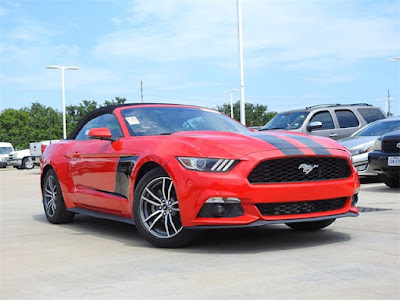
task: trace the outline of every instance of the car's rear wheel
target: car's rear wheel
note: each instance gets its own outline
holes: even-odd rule
[[[22,164],[22,169],[30,169],[34,168],[34,164],[31,158],[29,157],[27,157],[23,159]]]
[[[65,205],[59,181],[56,174],[54,170],[49,170],[46,175],[44,181],[42,188],[43,200],[43,204],[46,217],[50,223],[57,224],[66,223],[72,221],[75,215],[74,213],[67,211]]]
[[[158,247],[166,247],[171,248],[183,246],[191,241],[193,237],[192,232],[182,226],[177,196],[172,180],[166,172],[161,168],[156,168],[147,173],[140,181],[136,188],[133,207],[135,223],[140,234],[150,243]]]
[[[336,220],[334,219],[328,219],[326,220],[317,221],[307,222],[300,222],[286,223],[286,225],[296,231],[314,231],[319,230],[328,226],[334,222]]]

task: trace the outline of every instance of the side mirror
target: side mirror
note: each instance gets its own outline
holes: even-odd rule
[[[323,123],[319,121],[315,121],[308,124],[310,125],[307,126],[307,130],[310,132],[315,129],[320,128],[323,126]]]
[[[110,140],[113,141],[116,139],[112,139],[112,135],[110,130],[107,128],[93,128],[89,130],[88,137],[91,139]]]

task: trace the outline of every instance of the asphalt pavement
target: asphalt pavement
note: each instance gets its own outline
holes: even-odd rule
[[[332,299],[400,299],[400,217],[400,193],[380,183],[363,183],[359,197],[360,217],[339,219],[326,229],[316,232],[295,232],[284,225],[274,225],[251,229],[217,230],[204,231],[194,243],[187,247],[179,249],[158,249],[150,245],[140,237],[134,226],[80,215],[71,224],[53,225],[47,222],[43,212],[39,182],[41,173],[38,168],[28,170],[0,169],[1,237],[1,299]]]

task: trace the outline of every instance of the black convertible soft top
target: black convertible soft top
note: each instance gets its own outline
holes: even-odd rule
[[[92,111],[88,113],[78,121],[78,123],[73,131],[68,135],[67,139],[75,139],[75,138],[83,126],[89,121],[101,115],[111,113],[117,108],[126,106],[147,105],[151,106],[156,105],[183,105],[183,104],[160,103],[126,103],[124,104],[109,105],[107,106],[101,107]],[[189,105],[184,105],[186,106],[191,106]]]

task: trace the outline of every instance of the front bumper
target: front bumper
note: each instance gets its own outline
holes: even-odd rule
[[[278,159],[281,154],[270,151],[264,157],[259,153],[246,156],[230,172],[224,173],[200,172],[186,170],[177,160],[171,160],[167,165],[167,170],[172,176],[179,199],[180,214],[183,226],[187,227],[208,226],[227,227],[256,226],[277,223],[297,222],[315,220],[322,218],[332,219],[342,216],[355,216],[359,214],[356,207],[351,205],[353,195],[358,193],[359,187],[359,181],[357,172],[353,167],[349,178],[336,180],[300,182],[282,183],[250,184],[247,177],[256,165],[263,160],[274,158],[274,153]],[[342,208],[327,211],[285,215],[262,215],[255,204],[268,203],[283,203],[334,199],[337,198],[347,198]],[[244,214],[236,217],[199,217],[198,215],[207,200],[214,197],[231,198],[239,198]],[[347,159],[351,167],[351,161],[344,155]]]
[[[1,161],[0,159],[0,167],[3,168],[7,166],[8,166],[8,162],[6,161]]]
[[[368,160],[368,153],[363,153],[363,154],[352,156],[352,160],[353,166],[357,169],[359,176],[377,176],[379,175],[377,171],[376,171],[372,168],[371,167]]]
[[[22,159],[10,159],[9,161],[9,165],[14,167],[18,167],[22,166]]]
[[[216,226],[208,225],[203,225],[191,227],[188,228],[193,229],[226,229],[246,227],[259,227],[269,225],[287,223],[309,222],[326,220],[329,219],[335,219],[345,217],[357,217],[359,213],[353,212],[350,212],[342,214],[325,216],[324,217],[306,218],[299,219],[277,220],[270,221],[266,220],[259,220],[247,225],[239,226],[241,225],[220,225]]]
[[[371,151],[368,158],[370,165],[370,167],[380,174],[384,174],[388,176],[389,177],[393,177],[399,179],[400,175],[400,167],[398,166],[388,166],[388,157],[391,156],[399,156],[399,154],[397,153],[387,153],[379,151]]]

